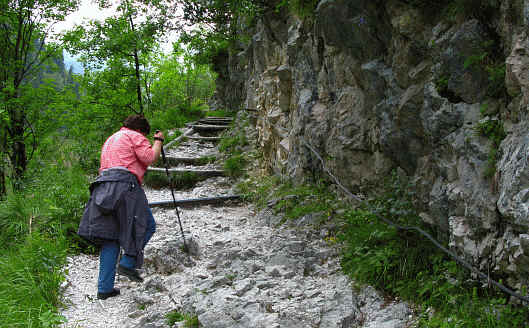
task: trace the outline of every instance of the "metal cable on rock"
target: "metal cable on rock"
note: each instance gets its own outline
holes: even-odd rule
[[[443,246],[428,233],[416,226],[401,226],[375,213],[372,213],[379,219],[388,224],[400,230],[414,230],[428,239],[438,248],[455,260],[457,262],[472,272],[477,274],[480,278],[485,279],[490,283],[497,287],[504,292],[516,298],[529,303],[529,297],[521,295],[500,283],[490,278],[490,276],[483,273],[454,253]],[[333,179],[337,186],[344,191],[347,196],[359,202],[365,203],[365,201],[352,193],[345,187],[340,182],[336,176],[326,168],[323,159],[315,150],[303,137],[300,137],[305,146],[318,158],[322,165],[324,171]]]

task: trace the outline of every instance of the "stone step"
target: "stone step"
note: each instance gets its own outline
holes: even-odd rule
[[[196,166],[208,164],[214,162],[217,158],[214,156],[192,157],[166,156],[166,160],[169,166],[175,166],[179,164],[183,164],[198,165]],[[152,166],[157,167],[164,167],[164,164],[162,160],[159,160]]]
[[[173,144],[177,143],[183,139],[188,137],[191,133],[192,135],[194,131],[193,129],[188,127],[188,129],[184,131],[184,133],[178,137],[168,143],[163,146],[164,149],[167,153],[167,149],[169,149]]]
[[[213,116],[209,116],[202,119],[220,120],[233,121],[234,118],[232,117],[221,117]]]
[[[145,185],[149,186],[155,189],[165,188],[171,185],[178,190],[183,189],[191,188],[199,182],[212,177],[220,176],[224,176],[225,174],[223,170],[211,170],[189,169],[181,169],[173,168],[169,169],[169,178],[164,168],[148,167],[144,180]]]
[[[233,121],[233,118],[231,117],[207,117],[200,119],[203,120],[210,120],[227,121]]]
[[[213,137],[195,136],[188,136],[187,139],[201,141],[218,141],[222,138],[220,137]]]
[[[230,126],[224,125],[219,125],[199,124],[189,124],[188,127],[193,129],[195,131],[200,132],[204,132],[219,131],[227,129]]]
[[[170,174],[195,174],[200,177],[205,177],[224,176],[225,173],[224,170],[206,169],[208,170],[194,169],[188,169],[170,168],[168,170]],[[150,167],[146,170],[149,172],[161,172],[165,174],[166,173],[166,169],[164,168]]]
[[[239,195],[231,195],[229,196],[222,196],[202,198],[190,199],[182,199],[174,201],[172,200],[158,201],[149,203],[149,207],[174,207],[175,202],[177,206],[193,206],[211,204],[217,204],[228,201],[238,200],[242,197]]]
[[[232,120],[220,120],[214,119],[216,120],[206,119],[202,119],[198,121],[198,123],[205,124],[222,125],[228,125],[232,123]]]

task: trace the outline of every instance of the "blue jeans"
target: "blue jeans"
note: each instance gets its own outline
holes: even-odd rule
[[[116,265],[119,254],[120,247],[118,241],[110,241],[103,244],[101,248],[98,283],[98,293],[107,293],[112,291],[114,287],[116,269]],[[152,212],[149,207],[150,216],[147,221],[147,230],[145,236],[143,247],[144,248],[156,230],[156,224]],[[120,265],[132,269],[136,267],[136,260],[134,257],[123,255],[120,261]]]

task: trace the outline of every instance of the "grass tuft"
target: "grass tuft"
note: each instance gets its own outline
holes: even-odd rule
[[[186,189],[191,188],[198,182],[202,179],[199,175],[193,172],[179,172],[175,173],[171,173],[173,188],[178,189]],[[171,178],[169,178],[165,172],[150,171],[144,175],[144,183],[155,189],[158,189],[170,186],[171,182]]]
[[[184,313],[183,314],[176,310],[174,310],[166,314],[167,324],[172,327],[175,323],[184,321],[184,323],[183,327],[188,328],[198,328],[199,324],[198,317],[195,315],[188,314]]]

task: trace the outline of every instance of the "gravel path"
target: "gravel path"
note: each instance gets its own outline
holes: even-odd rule
[[[68,259],[67,279],[63,286],[65,306],[62,313],[68,320],[62,327],[108,328],[112,327],[153,328],[169,327],[166,316],[171,311],[196,315],[201,327],[261,327],[265,328],[292,327],[383,327],[409,327],[413,319],[412,311],[406,303],[386,299],[370,287],[354,292],[349,280],[341,273],[337,251],[324,243],[318,233],[308,227],[286,226],[275,227],[279,219],[268,209],[259,212],[249,205],[233,203],[220,206],[205,206],[179,209],[187,242],[194,256],[182,252],[182,239],[174,209],[154,208],[153,212],[158,228],[145,250],[144,283],[140,284],[118,276],[115,286],[121,289],[121,295],[102,301],[95,297],[97,290],[98,260],[97,256],[79,255]],[[176,192],[177,199],[233,194],[229,179],[220,177],[202,181],[193,190]],[[149,201],[171,200],[170,191],[145,188]],[[184,144],[180,152],[197,156],[204,154]],[[173,327],[183,327],[182,321]]]

